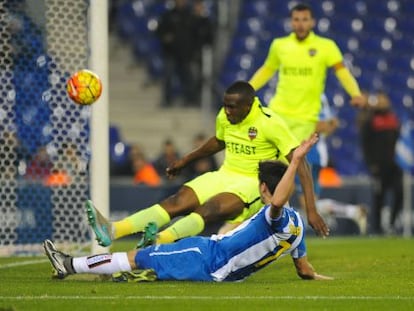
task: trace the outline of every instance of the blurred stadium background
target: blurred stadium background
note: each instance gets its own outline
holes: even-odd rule
[[[46,238],[65,242],[88,243],[90,239],[82,208],[84,200],[90,196],[90,182],[89,165],[91,156],[90,123],[92,108],[77,106],[70,102],[65,93],[66,80],[72,72],[89,66],[88,0],[63,1],[55,0],[0,0],[1,43],[0,160],[1,197],[0,206],[0,254],[30,254],[39,249],[35,246]],[[214,129],[214,116],[220,106],[221,92],[235,79],[248,79],[263,61],[272,38],[289,33],[289,8],[298,1],[270,0],[205,0],[209,14],[216,26],[216,41],[211,50],[206,50],[204,59],[205,71],[202,104],[199,108],[178,107],[163,109],[159,107],[160,97],[159,81],[164,69],[159,44],[154,34],[158,17],[171,5],[171,1],[153,0],[110,0],[109,69],[109,154],[111,165],[122,166],[128,158],[129,145],[139,143],[150,158],[158,153],[165,138],[173,138],[182,153],[191,149],[192,134],[201,130],[210,134]],[[383,89],[390,95],[395,109],[402,122],[411,122],[414,118],[414,6],[411,0],[360,0],[356,1],[334,0],[320,1],[305,1],[313,6],[317,22],[315,32],[334,39],[340,47],[348,65],[363,89],[372,92]],[[331,73],[327,79],[326,94],[341,121],[339,130],[328,140],[332,163],[345,182],[343,189],[326,189],[325,194],[349,203],[369,203],[367,171],[362,160],[355,123],[356,111],[348,103],[349,99]],[[110,201],[111,216],[116,218],[158,200],[177,188],[174,184],[150,189],[143,186],[134,186],[127,178],[111,178]],[[272,95],[276,78],[268,88],[261,90],[258,95],[265,103]]]

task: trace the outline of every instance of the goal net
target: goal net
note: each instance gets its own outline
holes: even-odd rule
[[[88,66],[88,55],[90,51],[88,44],[88,0],[0,0],[0,82],[0,197],[0,256],[35,254],[41,252],[41,243],[46,239],[52,239],[65,248],[90,245],[90,234],[83,208],[84,201],[90,196],[89,171],[91,150],[89,129],[91,116],[91,108],[77,105],[70,101],[66,93],[66,82],[71,73]]]

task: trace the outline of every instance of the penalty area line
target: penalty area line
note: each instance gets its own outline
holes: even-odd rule
[[[135,300],[205,300],[374,300],[378,301],[383,300],[402,300],[409,301],[414,300],[414,297],[402,296],[153,296],[149,295],[143,296],[81,296],[78,295],[74,296],[61,296],[43,295],[41,296],[0,296],[0,300],[74,300],[82,299],[87,300],[116,300],[120,299]]]

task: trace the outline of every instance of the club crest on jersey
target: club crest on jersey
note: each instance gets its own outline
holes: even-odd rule
[[[257,129],[254,127],[250,127],[248,130],[248,136],[250,139],[251,140],[255,139],[257,136]]]
[[[313,48],[310,48],[308,52],[311,57],[315,56],[317,52],[317,50]]]

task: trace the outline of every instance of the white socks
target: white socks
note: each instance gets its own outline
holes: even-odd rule
[[[107,254],[109,253],[96,255],[85,257],[74,257],[72,261],[73,268],[76,273],[82,273],[105,274],[111,274],[116,272],[125,271],[132,271],[131,267],[129,263],[128,257],[126,252],[117,252],[119,253]]]

